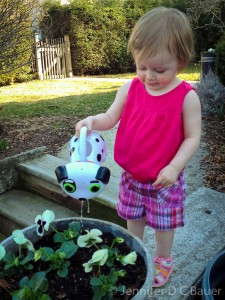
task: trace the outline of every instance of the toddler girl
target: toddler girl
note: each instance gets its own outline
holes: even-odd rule
[[[158,7],[145,14],[136,24],[129,39],[128,48],[132,54],[136,64],[137,77],[123,85],[118,91],[114,101],[106,113],[88,117],[76,124],[76,130],[78,135],[82,126],[87,126],[89,131],[94,130],[107,130],[113,127],[120,120],[115,142],[114,154],[115,160],[122,168],[118,206],[118,214],[127,221],[128,230],[142,239],[145,225],[154,229],[157,247],[157,254],[154,260],[155,266],[155,272],[154,287],[162,286],[168,279],[173,269],[173,259],[171,253],[175,228],[185,226],[184,206],[186,190],[184,174],[184,168],[199,146],[201,130],[201,112],[199,99],[193,87],[188,83],[177,78],[177,74],[187,66],[193,53],[193,42],[192,31],[188,20],[182,12],[172,8]]]

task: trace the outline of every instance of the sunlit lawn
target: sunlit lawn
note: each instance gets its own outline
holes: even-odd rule
[[[69,115],[74,115],[79,118],[92,114],[95,114],[106,110],[114,99],[117,90],[125,81],[125,79],[129,79],[135,76],[133,72],[132,74],[112,75],[104,76],[114,78],[114,80],[110,81],[102,79],[87,78],[77,79],[79,78],[54,80],[36,81],[11,85],[11,86],[0,87],[0,115],[7,118],[18,116],[23,117],[43,116],[64,114]],[[179,75],[181,79],[193,81],[199,80],[199,66],[192,66]]]
[[[181,74],[178,74],[178,77],[183,80],[190,81],[199,81],[200,77],[200,65],[198,64],[192,64],[186,68]],[[105,75],[103,76],[107,78],[133,78],[135,74],[133,73],[125,73],[127,74]],[[97,77],[103,77],[102,75],[101,75]]]
[[[14,84],[15,85],[0,88],[0,97],[1,115],[5,117],[12,117],[17,116],[28,117],[44,115],[50,115],[54,114],[57,115],[63,114],[70,115],[75,115],[78,117],[85,115],[93,114],[105,110],[110,104],[113,101],[116,91],[123,82],[115,82],[87,80],[65,79],[59,80],[34,81],[28,83]]]

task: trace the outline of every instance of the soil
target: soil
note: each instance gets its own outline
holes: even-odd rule
[[[6,149],[2,152],[0,148],[0,160],[38,147],[46,146],[46,153],[54,155],[58,153],[61,149],[71,138],[75,134],[75,130],[74,128],[77,121],[76,117],[71,117],[63,115],[64,116],[54,116],[42,117],[24,118],[24,119],[16,117],[13,119],[5,119],[0,122],[0,132],[1,140],[5,140],[7,143]]]
[[[201,160],[201,165],[204,170],[205,175],[204,176],[204,185],[209,188],[213,189],[219,192],[225,193],[225,121],[220,121],[215,117],[208,117],[203,120],[204,124],[203,129],[203,133],[202,138],[206,145],[208,154],[206,157]]]
[[[61,149],[70,139],[74,134],[74,127],[77,121],[77,117],[63,116],[34,117],[32,118],[15,118],[12,120],[5,120],[0,123],[0,131],[1,139],[7,141],[7,147],[2,153],[0,148],[0,160],[41,146],[46,146],[46,153],[56,155]],[[204,118],[204,122],[202,140],[206,145],[208,153],[208,156],[201,161],[201,165],[204,170],[204,185],[217,191],[225,193],[225,132],[225,121],[220,121],[215,117]]]
[[[59,278],[54,271],[50,271],[46,276],[48,280],[49,286],[48,293],[51,299],[58,300],[60,299],[65,300],[69,300],[80,299],[91,300],[93,296],[92,288],[89,283],[91,277],[96,276],[98,269],[93,267],[93,272],[85,273],[82,264],[90,260],[96,249],[94,246],[90,248],[78,248],[78,250],[69,260],[70,262],[69,273],[66,278]],[[129,291],[134,291],[134,293],[129,292],[129,295],[125,293],[121,294],[120,293],[112,294],[114,300],[121,299],[126,300],[131,299],[144,283],[146,278],[146,269],[144,259],[139,255],[137,255],[137,260],[135,265],[122,266],[119,262],[113,266],[118,270],[122,269],[126,271],[126,276],[119,279],[117,286],[124,284]],[[19,282],[22,277],[27,276],[31,276],[35,272],[48,269],[48,264],[45,262],[39,263],[39,261],[34,264],[34,269],[30,271],[24,270],[22,275],[18,272],[9,278],[5,278],[6,282],[11,286],[7,290],[11,292],[18,289],[19,289]],[[38,242],[34,244],[35,249],[39,249],[39,247],[52,247],[55,251],[57,248],[53,244],[52,239],[52,235],[45,236]],[[103,233],[102,237],[104,246],[105,245],[111,246],[114,236],[110,233]],[[126,255],[132,251],[125,243],[116,245],[122,255]],[[6,300],[11,299],[11,297],[0,285],[0,299]],[[107,275],[109,272],[109,268],[105,266],[101,268],[101,273]]]

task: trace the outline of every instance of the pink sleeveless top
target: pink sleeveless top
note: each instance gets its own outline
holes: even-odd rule
[[[114,152],[114,159],[124,170],[131,174],[133,178],[140,182],[155,181],[160,170],[170,163],[178,150],[184,138],[182,116],[181,116],[184,99],[187,93],[194,88],[183,80],[176,88],[165,94],[158,96],[153,96],[147,93],[144,84],[138,78],[134,78],[129,89],[124,109],[121,118],[115,141]]]

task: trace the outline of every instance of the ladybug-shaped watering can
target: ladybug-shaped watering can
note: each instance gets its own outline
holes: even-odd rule
[[[69,154],[70,152],[70,163],[66,164],[67,165],[57,167],[55,171],[57,179],[65,193],[73,198],[81,200],[87,200],[95,197],[104,190],[109,181],[110,177],[110,171],[107,167],[101,166],[102,162],[106,159],[107,151],[106,146],[104,140],[100,135],[93,131],[90,135],[87,135],[87,127],[82,127],[80,133],[79,139],[76,135],[70,140]]]

